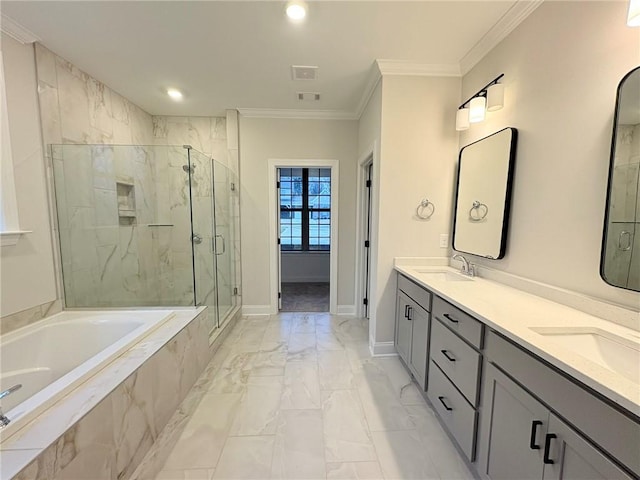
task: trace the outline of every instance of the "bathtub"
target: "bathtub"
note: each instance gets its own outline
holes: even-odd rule
[[[131,347],[172,317],[175,312],[168,310],[129,310],[125,311],[65,311],[0,337],[0,392],[21,383],[21,388],[0,401],[3,413],[12,421],[0,431],[0,442],[4,441],[75,388],[87,380]]]

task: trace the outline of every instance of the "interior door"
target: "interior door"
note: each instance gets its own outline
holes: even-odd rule
[[[281,179],[280,172],[281,174],[279,167],[276,171],[276,230],[277,240],[276,244],[277,252],[277,289],[278,293],[277,296],[278,310],[282,309],[281,267],[281,192],[280,183]]]
[[[371,231],[372,209],[372,183],[373,163],[371,162],[366,168],[367,170],[365,186],[366,190],[366,214],[365,237],[364,247],[365,255],[364,300],[364,317],[369,319],[370,287],[371,254]]]

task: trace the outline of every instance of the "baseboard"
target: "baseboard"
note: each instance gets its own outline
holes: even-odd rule
[[[296,277],[282,278],[282,283],[330,283],[330,278],[326,276],[300,276]]]
[[[277,313],[277,309],[275,309],[270,305],[242,305],[242,315],[267,315]]]
[[[372,356],[393,356],[397,355],[395,347],[394,342],[372,342],[369,346],[370,351]]]
[[[351,316],[355,316],[356,314],[356,309],[355,305],[338,305],[336,314],[338,315]]]

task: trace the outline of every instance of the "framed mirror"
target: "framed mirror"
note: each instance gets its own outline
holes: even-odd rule
[[[513,172],[517,140],[517,130],[513,128],[506,128],[460,149],[453,232],[453,248],[458,251],[492,259],[501,259],[505,253]]]
[[[610,167],[601,256],[600,273],[604,281],[614,286],[640,292],[640,112],[640,66],[627,73],[618,86],[615,110],[610,161]]]

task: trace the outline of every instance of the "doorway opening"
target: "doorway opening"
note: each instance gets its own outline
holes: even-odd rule
[[[272,244],[272,286],[273,312],[324,312],[337,313],[337,206],[338,162],[333,160],[322,161],[304,160],[270,160],[270,175],[273,187],[270,196],[273,218],[272,230],[275,240]]]

